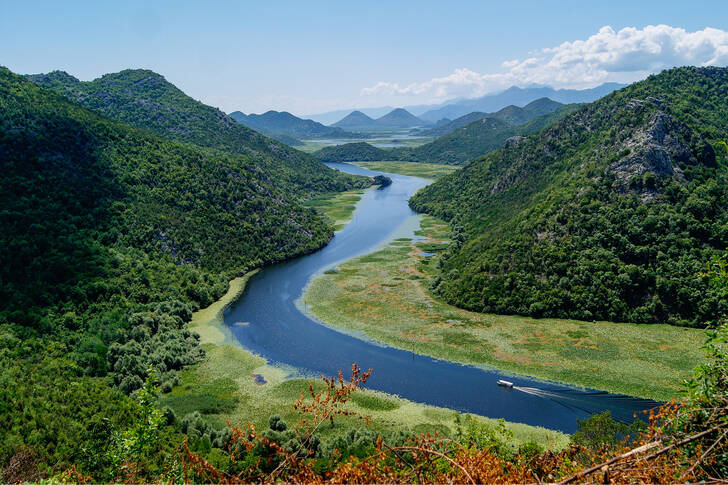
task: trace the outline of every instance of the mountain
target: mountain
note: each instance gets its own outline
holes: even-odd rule
[[[727,311],[725,299],[700,276],[713,256],[728,247],[728,106],[725,101],[728,90],[728,68],[678,68],[660,73],[608,95],[580,109],[536,134],[510,139],[502,149],[492,152],[428,186],[410,200],[412,208],[453,221],[455,234],[438,277],[432,284],[434,291],[453,304],[476,311],[565,318],[700,325]]]
[[[577,109],[579,105],[565,105],[554,112],[537,117],[521,125],[514,126],[496,118],[482,117],[470,123],[440,137],[429,143],[413,148],[402,148],[380,149],[372,146],[365,142],[340,145],[335,147],[326,147],[313,154],[321,160],[331,162],[400,160],[405,161],[462,165],[484,154],[503,146],[510,137],[534,133],[562,118]]]
[[[332,127],[345,128],[356,131],[375,131],[380,130],[403,129],[428,125],[429,123],[417,118],[406,110],[398,107],[379,118],[373,119],[359,111],[352,112],[342,119],[332,125]]]
[[[369,108],[345,109],[337,110],[323,113],[303,116],[305,118],[313,120],[328,126],[332,126],[338,121],[345,117],[353,111],[358,111],[374,119],[383,116],[395,108],[388,106],[383,106],[385,107]]]
[[[521,108],[513,105],[503,108],[489,116],[490,117],[504,121],[512,125],[520,125],[526,123],[539,116],[551,113],[559,109],[563,104],[545,97],[532,101]]]
[[[109,448],[115,430],[132,429],[139,415],[137,401],[128,397],[152,371],[163,389],[170,390],[179,370],[205,357],[198,338],[187,326],[193,311],[209,305],[226,292],[229,280],[252,269],[319,249],[333,237],[333,227],[312,209],[302,207],[297,200],[305,191],[329,190],[359,179],[338,179],[314,159],[298,158],[296,152],[238,125],[223,114],[180,97],[178,105],[168,101],[169,87],[147,72],[123,87],[115,83],[90,93],[67,76],[50,76],[64,96],[0,67],[0,247],[0,382],[0,424],[0,463],[7,464],[20,446],[33,449],[34,466],[65,468],[81,462],[85,473],[93,473],[98,481],[108,480],[108,465],[98,455]],[[210,138],[208,143],[231,148],[227,151],[161,137],[154,130],[186,139]],[[141,129],[109,118],[97,111],[105,111],[152,127]],[[67,86],[75,86],[68,93],[100,108],[92,111],[65,96]],[[84,442],[100,453],[87,454],[80,451]],[[175,111],[186,105],[191,111]],[[296,178],[277,177],[287,173]]]
[[[272,110],[259,115],[255,114],[246,115],[238,110],[229,114],[234,120],[254,130],[270,136],[282,135],[291,137],[295,139],[324,138],[362,138],[363,134],[347,132],[340,128],[324,126],[323,124],[310,120],[305,120],[297,117],[287,112],[280,112]]]
[[[514,86],[500,93],[472,99],[461,99],[433,109],[419,115],[421,119],[433,122],[445,117],[452,119],[462,116],[471,112],[495,112],[509,105],[522,106],[541,98],[546,98],[564,104],[592,102],[619,88],[624,86],[616,83],[605,83],[594,88],[581,90],[565,89],[556,89],[549,87],[539,87],[521,88]]]
[[[605,83],[594,88],[583,90],[558,90],[548,87],[541,87],[521,88],[513,87],[501,93],[493,95],[487,95],[480,98],[459,98],[451,99],[439,104],[417,105],[404,106],[405,109],[414,115],[426,121],[434,123],[443,118],[454,119],[474,111],[487,112],[494,112],[510,105],[524,106],[532,101],[540,98],[547,97],[563,104],[591,102],[611,92],[625,86],[617,83]],[[304,116],[329,126],[354,110],[340,110]],[[438,116],[438,110],[461,104],[466,105],[484,99],[486,106],[462,109],[454,108],[452,115],[446,114]],[[375,108],[361,108],[355,109],[372,118],[380,117],[392,110],[391,106]],[[489,98],[493,103],[487,103]]]
[[[192,99],[160,75],[152,71],[139,69],[107,74],[93,81],[81,82],[64,72],[57,72],[27,76],[33,82],[53,90],[94,111],[110,118],[149,130],[158,135],[174,140],[191,143],[249,157],[277,183],[286,184],[296,196],[309,197],[313,194],[346,189],[357,179],[328,168],[312,157],[262,135],[238,123],[221,111]]]
[[[360,111],[353,111],[337,122],[332,124],[331,127],[336,127],[350,129],[360,129],[362,128],[367,129],[376,126],[376,121]]]
[[[506,107],[494,113],[473,112],[458,118],[448,123],[442,124],[431,129],[422,132],[422,136],[441,136],[449,133],[460,127],[465,126],[473,122],[487,117],[501,120],[511,125],[518,125],[523,124],[535,118],[555,111],[564,105],[546,98],[542,98],[537,100],[533,101],[522,108],[512,105]]]
[[[396,128],[410,128],[430,124],[416,117],[403,108],[398,108],[375,120],[377,127]]]

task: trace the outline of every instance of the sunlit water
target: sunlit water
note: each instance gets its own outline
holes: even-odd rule
[[[386,188],[367,191],[357,205],[352,221],[334,237],[329,245],[317,252],[266,268],[251,278],[243,295],[225,311],[224,320],[242,346],[265,358],[271,363],[296,368],[298,373],[308,375],[335,375],[341,368],[346,376],[354,361],[364,369],[374,368],[367,387],[398,395],[413,401],[569,432],[576,430],[576,420],[609,409],[615,419],[631,423],[634,413],[656,406],[657,402],[596,391],[570,388],[566,386],[440,360],[387,346],[341,332],[326,326],[301,310],[306,305],[299,300],[307,284],[315,275],[344,261],[373,251],[398,237],[412,237],[419,226],[419,217],[408,207],[407,200],[429,181],[403,175],[387,174],[394,182]],[[381,173],[346,164],[329,164],[345,172],[374,176]],[[508,389],[495,385],[498,378],[514,382],[514,388]]]

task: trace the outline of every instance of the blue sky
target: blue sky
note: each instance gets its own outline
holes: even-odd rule
[[[84,81],[126,68],[148,68],[160,73],[191,96],[229,112],[238,109],[249,113],[281,108],[302,115],[342,108],[429,103],[457,96],[476,96],[512,85],[549,84],[559,87],[589,87],[607,80],[630,81],[666,67],[682,63],[727,65],[728,53],[728,2],[611,1],[509,2],[463,1],[265,1],[207,2],[195,1],[53,2],[0,0],[0,63],[21,74],[63,69]]]

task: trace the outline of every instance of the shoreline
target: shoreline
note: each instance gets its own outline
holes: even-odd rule
[[[318,275],[309,282],[302,297],[306,302],[306,312],[324,325],[358,338],[406,351],[412,350],[414,341],[417,354],[457,363],[499,371],[549,382],[662,401],[679,396],[682,379],[691,376],[693,368],[704,360],[701,348],[705,340],[705,331],[658,325],[641,326],[634,324],[610,322],[585,322],[561,319],[535,319],[526,317],[474,313],[452,306],[434,296],[424,285],[431,275],[438,255],[422,257],[422,249],[416,245],[431,245],[444,237],[444,233],[433,238],[427,228],[419,230],[428,237],[423,241],[394,242],[365,257],[355,258],[340,264],[331,271]],[[678,340],[690,349],[677,354],[669,352]],[[378,260],[375,264],[367,264],[367,259]]]

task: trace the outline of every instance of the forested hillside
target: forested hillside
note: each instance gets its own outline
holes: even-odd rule
[[[369,180],[341,178],[319,163],[239,126],[208,143],[219,147],[230,146],[229,152],[169,140],[144,130],[106,118],[3,68],[0,72],[0,227],[0,404],[0,468],[23,447],[33,448],[38,465],[60,469],[77,463],[96,473],[110,466],[100,454],[84,453],[85,448],[108,450],[117,430],[132,425],[142,411],[125,393],[138,389],[152,368],[166,390],[176,381],[176,371],[203,356],[196,335],[185,328],[192,312],[222,295],[230,278],[256,267],[317,249],[330,239],[333,229],[312,210],[300,206],[295,199],[307,191],[325,191]],[[198,113],[176,114],[190,123],[175,125],[161,115],[148,122],[158,132],[178,133],[181,139],[204,141],[206,130],[193,131],[197,119],[209,111],[202,109]],[[130,113],[109,102],[108,111],[122,116]],[[142,125],[150,112],[142,110],[135,119]],[[285,166],[273,154],[279,154],[292,165]],[[247,148],[243,141],[254,143],[255,149]],[[87,97],[89,103],[103,98]]]
[[[28,76],[32,81],[51,89],[88,108],[113,119],[146,129],[166,138],[222,150],[255,158],[257,165],[277,181],[290,183],[289,187],[297,196],[309,197],[314,193],[344,190],[354,182],[356,178],[327,168],[311,156],[270,139],[238,123],[221,111],[194,100],[158,74],[148,70],[125,70],[118,73],[108,74],[89,82],[81,82],[64,72],[56,71],[51,73]]]
[[[537,134],[511,139],[504,148],[489,154],[422,190],[411,201],[412,208],[451,220],[455,230],[454,240],[433,289],[448,301],[476,311],[543,316],[699,325],[726,310],[718,295],[698,276],[714,254],[728,246],[728,182],[726,176],[728,125],[728,68],[680,68],[654,75],[584,107]]]

